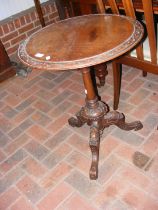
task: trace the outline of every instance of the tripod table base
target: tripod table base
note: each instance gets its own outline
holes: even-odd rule
[[[111,125],[115,125],[121,129],[128,131],[131,130],[138,130],[142,128],[143,126],[141,122],[139,121],[128,123],[125,122],[125,117],[123,113],[120,113],[116,111],[109,111],[108,108],[107,104],[103,103],[96,98],[93,100],[87,100],[85,107],[82,107],[80,111],[76,114],[76,116],[71,118],[68,120],[69,124],[73,127],[80,127],[86,123],[90,126],[90,139],[89,144],[92,154],[92,161],[90,170],[89,175],[90,175],[90,179],[94,180],[98,178],[98,167],[99,153],[100,137],[103,130]]]

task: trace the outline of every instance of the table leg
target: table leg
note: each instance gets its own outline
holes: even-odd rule
[[[98,167],[99,153],[100,135],[104,129],[105,128],[110,126],[111,125],[115,125],[124,130],[133,130],[131,129],[137,130],[141,129],[143,126],[140,121],[136,121],[131,123],[126,123],[124,114],[120,113],[116,111],[109,112],[109,109],[107,104],[102,102],[98,100],[95,93],[92,81],[89,68],[84,68],[83,70],[82,68],[82,73],[85,90],[86,96],[86,105],[77,113],[75,117],[70,118],[68,121],[71,126],[76,127],[80,127],[85,123],[87,123],[90,127],[90,139],[89,143],[92,154],[92,161],[89,176],[90,174],[90,179],[97,179],[98,175]]]
[[[96,74],[96,78],[97,76],[99,80],[99,84],[96,85],[99,87],[106,85],[105,84],[105,79],[108,74],[107,67],[107,65],[105,64],[97,64],[99,65],[95,65],[94,67]]]

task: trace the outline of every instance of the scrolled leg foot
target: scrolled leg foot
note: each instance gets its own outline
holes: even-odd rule
[[[98,178],[98,168],[99,152],[100,137],[100,133],[99,128],[98,128],[93,125],[92,125],[90,129],[90,141],[89,143],[92,154],[92,161],[90,171],[89,173],[90,179],[95,180]]]
[[[113,112],[110,112],[106,115],[104,117],[104,127],[107,127],[111,125],[115,125],[121,129],[124,130],[128,131],[130,130],[134,130],[136,131],[141,129],[142,127],[143,129],[143,126],[141,122],[139,121],[135,121],[130,123],[126,123],[125,121],[125,117],[123,113],[120,113],[116,111],[111,111]]]
[[[136,131],[142,129],[143,127],[142,123],[139,121],[135,121],[130,123],[126,123],[125,121],[123,122],[118,124],[117,126],[122,129],[127,131],[131,130],[135,130]]]
[[[68,119],[69,126],[70,125],[73,127],[80,127],[85,124],[86,121],[81,117],[80,113],[81,112],[77,113],[75,117],[72,117]]]

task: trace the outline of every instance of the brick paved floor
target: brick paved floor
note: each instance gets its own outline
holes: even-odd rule
[[[52,72],[34,71],[26,78],[15,77],[0,84],[0,129],[0,174],[1,178],[0,185],[0,209],[21,210],[50,210],[54,209],[61,210],[129,210],[133,209],[140,210],[158,210],[158,199],[157,195],[158,189],[158,76],[149,74],[145,79],[141,75],[141,71],[124,66],[121,95],[119,110],[126,114],[127,121],[136,120],[141,120],[144,125],[143,129],[136,132],[132,131],[130,132],[123,131],[113,126],[105,130],[101,140],[99,170],[99,177],[97,181],[90,181],[88,175],[91,159],[91,155],[88,144],[89,130],[87,126],[80,128],[72,128],[67,124],[67,119],[77,111],[84,102],[84,92],[80,72]],[[111,108],[113,101],[113,87],[112,82],[113,80],[111,66],[108,66],[109,72],[105,87],[99,89],[102,99],[107,101]],[[134,164],[134,155],[140,152],[146,156],[146,161],[140,168]]]

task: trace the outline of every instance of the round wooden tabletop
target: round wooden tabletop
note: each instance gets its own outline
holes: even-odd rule
[[[125,16],[98,14],[92,15],[88,15],[76,17],[57,22],[42,29],[32,35],[21,44],[18,51],[18,55],[21,61],[28,66],[37,68],[41,69],[54,70],[63,70],[76,69],[91,66],[105,62],[113,59],[123,54],[133,48],[141,39],[143,35],[143,28],[141,24],[137,21]]]

